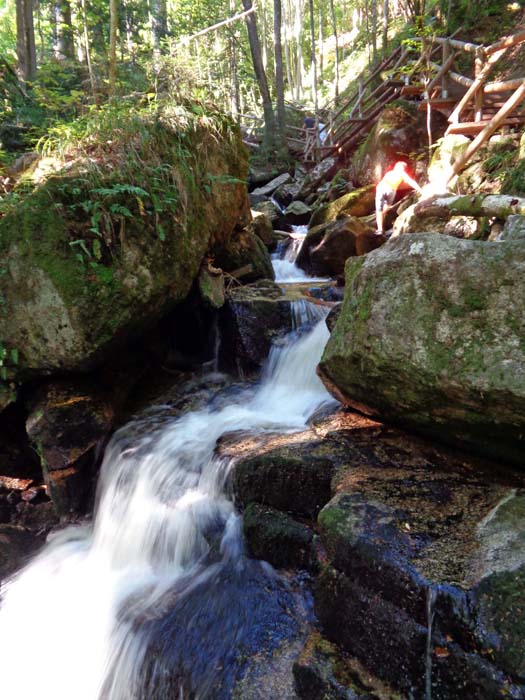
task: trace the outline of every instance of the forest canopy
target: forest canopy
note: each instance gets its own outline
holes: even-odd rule
[[[265,116],[265,121],[284,126],[286,102],[313,108],[339,95],[368,65],[376,63],[393,45],[410,36],[430,32],[443,35],[484,21],[493,25],[494,37],[500,35],[505,23],[522,4],[490,0],[258,0],[151,0],[147,3],[130,0],[6,0],[0,11],[0,122],[1,126],[0,163],[10,161],[6,153],[19,138],[13,127],[20,127],[26,132],[22,143],[35,143],[51,124],[72,119],[115,96],[140,94],[156,97],[161,90],[183,99],[211,100],[220,108],[235,115]]]

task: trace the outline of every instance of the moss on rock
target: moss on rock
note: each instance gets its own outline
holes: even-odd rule
[[[346,266],[347,284],[343,308],[320,364],[321,373],[340,390],[350,404],[368,408],[369,412],[423,431],[445,440],[459,442],[486,453],[522,464],[523,439],[525,423],[525,331],[522,309],[525,304],[525,245],[521,241],[494,243],[467,241],[428,234],[401,237],[369,255],[365,261],[350,260]]]
[[[94,168],[88,156],[78,158],[68,170],[58,173],[34,189],[0,220],[0,253],[4,273],[0,277],[0,293],[6,302],[0,311],[0,338],[8,347],[18,349],[19,364],[15,371],[18,379],[64,370],[81,370],[96,364],[123,341],[153,323],[161,315],[187,296],[208,247],[225,243],[236,226],[248,222],[249,213],[244,178],[247,171],[246,154],[237,131],[220,115],[203,122],[197,112],[187,108],[186,129],[178,122],[176,128],[167,114],[157,120],[146,114],[136,116],[132,126],[113,147],[120,167],[109,156]]]

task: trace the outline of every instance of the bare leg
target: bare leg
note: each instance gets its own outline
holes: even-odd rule
[[[383,232],[383,227],[384,221],[385,211],[381,209],[377,209],[376,212],[376,219],[377,231],[379,232]]]

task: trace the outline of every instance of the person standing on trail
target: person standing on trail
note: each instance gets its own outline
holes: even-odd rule
[[[418,184],[406,171],[407,164],[403,161],[397,161],[394,166],[386,172],[376,188],[375,205],[376,211],[377,235],[383,235],[384,219],[387,209],[393,204],[397,189],[402,182],[416,190],[420,195],[423,193],[421,188]]]

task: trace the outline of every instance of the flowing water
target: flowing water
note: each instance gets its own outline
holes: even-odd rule
[[[248,559],[243,552],[240,519],[226,489],[231,464],[215,454],[216,441],[228,431],[295,431],[301,429],[315,410],[331,400],[314,371],[328,336],[323,319],[308,332],[294,332],[283,347],[274,347],[257,390],[242,389],[234,402],[218,401],[178,419],[167,420],[152,412],[118,431],[108,447],[101,470],[94,520],[90,526],[69,528],[57,533],[31,564],[3,588],[0,615],[0,670],[2,699],[13,700],[147,700],[174,698],[228,698],[234,679],[241,673],[239,657],[255,654],[262,634],[268,650],[300,626],[296,600],[289,586],[268,565]],[[297,323],[324,314],[324,310],[304,302],[296,307]]]
[[[275,273],[276,282],[293,283],[321,281],[325,281],[325,278],[314,278],[310,277],[300,268],[296,264],[296,260],[307,233],[307,225],[301,226],[297,225],[291,227],[290,241],[288,245],[280,244],[275,252],[272,256],[272,262]]]

